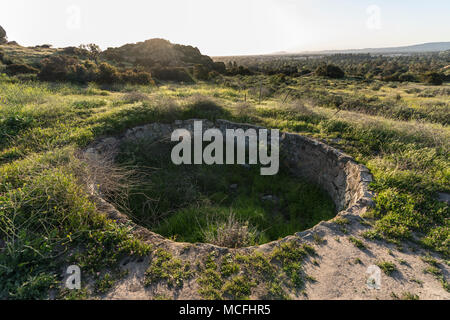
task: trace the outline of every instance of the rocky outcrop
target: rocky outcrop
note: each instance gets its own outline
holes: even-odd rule
[[[109,60],[125,63],[130,63],[147,67],[185,67],[199,64],[209,68],[214,68],[214,61],[209,57],[200,53],[199,49],[194,47],[176,44],[174,44],[164,39],[151,39],[143,42],[139,42],[134,44],[127,44],[117,48],[109,48],[102,53],[102,56]]]
[[[295,175],[304,177],[320,186],[329,193],[335,204],[339,215],[350,213],[356,215],[365,211],[373,202],[373,193],[369,190],[368,185],[372,180],[372,176],[366,167],[356,162],[349,156],[336,149],[316,140],[296,134],[280,132],[280,165],[286,166]],[[183,128],[193,132],[195,120],[186,120],[168,124],[154,123],[129,129],[122,136],[104,138],[98,141],[85,151],[90,158],[105,154],[113,157],[118,153],[118,148],[121,144],[139,140],[150,143],[164,139],[170,140],[171,133],[176,129]],[[246,124],[235,123],[224,120],[218,120],[214,122],[203,120],[203,131],[212,128],[217,128],[225,134],[225,129],[262,129],[262,127]],[[144,231],[139,226],[140,234],[148,232],[148,239],[167,241],[149,231]],[[115,212],[111,215],[116,218],[127,219],[125,215]],[[307,235],[309,231],[302,231],[296,235]],[[108,211],[115,210],[109,207]]]

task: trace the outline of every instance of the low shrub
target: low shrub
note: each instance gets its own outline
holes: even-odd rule
[[[332,78],[342,78],[346,75],[345,74],[343,70],[337,66],[330,64],[322,64],[315,70],[315,74],[318,76],[322,76]]]
[[[126,71],[120,74],[122,82],[131,84],[142,85],[147,85],[151,84],[154,85],[155,83],[150,73],[142,71],[140,71],[126,70]]]
[[[121,71],[114,66],[104,62],[98,65],[89,60],[83,61],[75,57],[64,55],[58,55],[47,58],[42,61],[42,67],[38,75],[38,80],[50,81],[54,82],[63,81],[85,84],[91,82],[95,82],[101,84],[122,84],[126,83],[140,85],[150,85],[155,84],[150,73],[142,71],[130,70]]]
[[[11,65],[7,65],[5,69],[5,73],[9,75],[26,74],[35,74],[39,73],[39,70],[33,67],[26,64],[9,64]]]
[[[168,81],[185,82],[190,83],[194,82],[194,81],[192,77],[188,72],[186,68],[180,67],[163,67],[159,68],[153,68],[152,71],[153,76],[159,80]]]
[[[436,85],[441,85],[443,82],[445,78],[445,77],[443,74],[435,72],[429,72],[423,75],[423,81],[426,83]]]
[[[410,73],[404,73],[399,76],[399,81],[402,82],[412,82],[417,81],[417,80],[416,76]]]
[[[49,58],[43,59],[42,63],[42,67],[38,75],[39,80],[56,82],[57,81],[66,81],[70,79],[69,75],[73,75],[76,71],[76,67],[78,63],[78,59],[64,55],[57,55]]]

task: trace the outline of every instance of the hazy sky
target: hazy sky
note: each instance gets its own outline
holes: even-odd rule
[[[450,0],[381,0],[377,1],[353,0],[163,0],[0,0],[0,23],[7,32],[9,38],[27,46],[48,43],[58,47],[88,43],[97,43],[104,49],[110,46],[116,46],[158,37],[167,39],[172,42],[196,46],[204,53],[210,55],[229,55],[267,53],[282,51],[292,51],[396,46],[438,41],[450,41]]]

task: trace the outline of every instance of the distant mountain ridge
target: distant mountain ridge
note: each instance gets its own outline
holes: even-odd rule
[[[353,49],[337,50],[310,51],[297,52],[300,53],[318,53],[325,54],[348,53],[369,53],[378,54],[401,53],[413,53],[432,52],[436,52],[450,50],[450,42],[429,42],[431,43],[426,43],[414,45],[394,47],[374,48]]]

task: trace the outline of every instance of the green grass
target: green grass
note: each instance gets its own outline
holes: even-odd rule
[[[448,292],[450,292],[450,286],[448,281],[439,267],[439,265],[436,260],[430,257],[422,257],[422,260],[430,265],[430,266],[425,268],[423,271],[424,273],[433,275],[436,279],[440,281],[444,289]]]
[[[108,292],[116,283],[119,280],[126,276],[128,273],[127,271],[123,271],[113,270],[115,271],[110,271],[102,275],[98,275],[96,280],[95,281],[94,286],[94,290],[95,294],[104,294]]]
[[[249,299],[250,293],[251,295],[251,290],[256,284],[248,278],[244,276],[236,276],[226,282],[223,288],[224,294],[228,296],[234,300],[242,300]]]
[[[264,297],[265,299],[274,300],[289,300],[289,297],[284,290],[280,284],[275,282],[270,282],[267,286],[267,293]]]
[[[113,266],[123,257],[131,254],[140,256],[149,251],[147,247],[131,237],[127,229],[119,226],[98,213],[74,175],[76,163],[69,150],[27,158],[18,163],[1,166],[0,222],[2,226],[0,236],[6,245],[0,254],[0,277],[4,280],[0,282],[0,296],[24,299],[31,298],[43,298],[47,294],[44,289],[53,286],[60,277],[55,271],[64,266],[77,263],[82,269],[86,278],[104,268]]]
[[[333,222],[341,226],[344,226],[349,224],[349,222],[347,218],[342,217],[338,217],[334,219]]]
[[[302,262],[309,257],[315,255],[315,249],[307,244],[301,244],[291,241],[283,244],[270,254],[265,254],[255,251],[243,254],[228,254],[219,258],[214,252],[208,255],[205,261],[198,262],[197,274],[199,275],[197,282],[200,287],[199,294],[206,299],[248,299],[257,287],[264,292],[262,296],[266,299],[289,299],[289,294],[293,288],[294,294],[302,292],[306,281],[315,281],[315,279],[307,275],[304,271],[302,266]]]
[[[421,257],[421,260],[426,263],[434,267],[438,267],[439,265],[438,261],[434,258],[429,255]]]
[[[432,90],[448,89],[448,85],[439,87],[404,84],[395,88],[384,85],[376,90],[371,90],[371,84],[360,83],[356,80],[330,80],[307,77],[292,80],[288,86],[296,90],[283,105],[286,86],[275,87],[275,92],[258,103],[256,97],[247,94],[247,106],[242,106],[244,92],[233,85],[237,78],[227,78],[228,83],[181,85],[165,84],[158,88],[119,86],[112,91],[92,85],[84,86],[19,81],[2,75],[0,79],[0,240],[0,298],[46,298],[50,289],[61,282],[61,269],[72,263],[79,264],[88,276],[116,265],[123,256],[147,254],[150,250],[131,235],[131,231],[108,220],[98,212],[82,183],[86,165],[76,157],[77,151],[100,136],[121,133],[127,128],[154,121],[171,122],[176,119],[223,117],[235,121],[244,121],[306,135],[325,140],[341,149],[369,167],[375,179],[370,188],[378,194],[371,222],[370,239],[383,239],[400,244],[404,240],[419,239],[419,244],[449,258],[449,206],[436,200],[437,192],[450,192],[449,148],[450,132],[442,116],[448,117],[448,92],[436,93]],[[392,99],[389,109],[367,110],[379,103],[376,99],[364,108],[350,105],[353,90],[363,90],[367,96],[401,95],[401,100]],[[256,217],[243,209],[258,207],[251,201],[254,190],[242,183],[248,193],[245,201],[239,201],[242,218]],[[274,232],[265,239],[293,232],[315,221],[303,221],[293,228],[261,228],[265,232]],[[132,91],[146,92],[149,100],[130,102],[123,97]],[[339,93],[349,107],[337,113],[333,101]],[[84,298],[92,293],[84,291],[78,295],[61,291],[61,298]],[[259,77],[244,77],[238,81],[248,82],[248,87],[259,82]],[[288,263],[285,272],[299,274],[297,266]],[[220,195],[206,195],[216,201],[213,205],[217,210]],[[166,229],[168,235],[182,233],[179,229]],[[410,117],[404,106],[418,111]],[[275,187],[284,192],[282,183],[274,183]],[[297,185],[289,184],[293,194]],[[269,185],[261,180],[260,187]],[[274,294],[280,290],[272,288]]]
[[[390,276],[398,269],[394,263],[387,261],[380,261],[375,264],[387,275]]]
[[[229,254],[224,257],[224,258],[221,265],[220,270],[222,277],[228,277],[234,274],[235,274],[239,273],[240,269],[240,268],[239,264],[235,263],[233,260],[232,256]]]
[[[367,248],[365,244],[359,239],[356,238],[352,236],[348,238],[351,243],[358,248],[362,250],[366,249]]]
[[[19,46],[7,45],[0,45],[0,50],[4,52],[5,56],[7,57],[15,63],[24,63],[33,65],[40,62],[44,58],[48,57],[58,52],[60,49],[48,48],[31,48]]]
[[[438,268],[434,266],[430,266],[428,267],[423,270],[425,272],[423,273],[428,273],[433,275],[437,277],[439,277],[442,273],[442,271]]]
[[[391,296],[392,298],[396,300],[420,300],[419,296],[410,292],[404,292],[399,296],[393,292],[392,291]]]
[[[220,272],[217,271],[217,266],[214,262],[214,264],[206,265],[205,269],[201,271],[199,278],[197,280],[198,285],[199,283],[200,288],[198,292],[202,298],[210,300],[219,300],[223,299],[223,295],[222,288],[224,284],[224,281]]]
[[[279,248],[275,249],[272,255],[272,259],[280,262],[283,269],[295,288],[300,289],[304,286],[304,280],[306,276],[303,271],[301,263],[303,259],[309,255],[315,255],[315,249],[307,244],[304,244],[301,246],[294,242],[289,242],[282,244]]]

